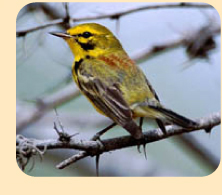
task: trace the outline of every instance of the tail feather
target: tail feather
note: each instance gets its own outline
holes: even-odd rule
[[[191,128],[196,126],[197,124],[197,123],[189,119],[174,112],[173,111],[166,108],[153,106],[148,106],[153,109],[154,109],[164,115],[167,120],[168,121],[185,128]]]

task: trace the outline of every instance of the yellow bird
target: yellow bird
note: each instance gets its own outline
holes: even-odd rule
[[[166,134],[165,126],[165,122],[172,123],[187,128],[195,127],[195,122],[176,113],[166,108],[160,104],[159,98],[144,74],[141,70],[130,58],[124,50],[120,42],[112,33],[112,32],[102,25],[94,23],[84,23],[76,26],[72,28],[68,29],[66,33],[50,33],[53,35],[63,38],[68,44],[75,57],[75,60],[72,67],[73,78],[81,91],[93,105],[97,111],[113,120],[117,124],[121,126],[125,129],[136,139],[141,139],[143,136],[141,126],[138,125],[134,119],[138,117],[145,117],[155,119],[161,130]]]

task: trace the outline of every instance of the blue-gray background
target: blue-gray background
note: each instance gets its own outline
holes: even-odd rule
[[[157,92],[162,102],[172,109],[190,118],[198,118],[220,110],[220,36],[216,37],[217,48],[211,53],[208,61],[202,60],[197,60],[190,62],[184,48],[182,47],[162,53],[139,64]],[[48,28],[31,33],[24,38],[17,38],[17,113],[25,112],[34,105],[32,101],[39,97],[45,96],[49,93],[50,89],[69,75],[72,63],[74,58],[64,40],[48,35],[49,31],[64,30],[59,25]],[[118,34],[116,28],[116,21],[108,19],[89,21],[99,23],[109,28],[119,39],[125,49],[131,56],[145,48],[188,35],[209,22],[215,25],[220,24],[220,19],[216,10],[212,9],[165,9],[142,11],[131,14],[120,18]],[[111,152],[101,156],[100,171],[101,175],[110,176],[205,176],[214,172],[209,167],[186,147],[175,137],[147,145],[147,153],[148,157],[146,161],[143,155],[138,153],[136,147]],[[79,138],[87,139],[109,122],[109,120],[97,113],[83,95],[58,108],[60,119],[69,133],[80,132]],[[37,157],[34,169],[30,172],[26,171],[28,175],[41,176],[95,176],[95,163],[93,158],[87,158],[63,170],[58,170],[54,167],[62,160],[70,156],[74,151],[57,150],[48,152],[41,163]],[[152,3],[69,3],[70,17],[79,17],[92,16],[111,13],[151,4]],[[214,128],[210,135],[203,131],[191,133],[199,147],[212,156],[213,160],[219,163],[220,159],[220,126]],[[57,138],[53,128],[53,123],[56,119],[54,111],[50,111],[41,120],[18,132],[29,137],[42,139]],[[23,29],[42,24],[52,19],[36,4],[32,4],[23,8],[19,13],[17,19],[17,30]],[[112,137],[127,134],[122,128],[116,128],[107,133],[104,137]],[[63,3],[51,3],[47,5],[53,7],[61,16],[65,14]],[[147,122],[143,129],[156,128],[155,124],[149,125]],[[183,71],[183,66],[191,66]]]

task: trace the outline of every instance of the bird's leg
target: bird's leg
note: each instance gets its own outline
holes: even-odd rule
[[[116,126],[116,123],[112,123],[112,124],[108,126],[102,130],[98,132],[93,136],[91,140],[96,141],[96,140],[100,140],[100,137],[109,130],[115,126]]]
[[[145,118],[141,117],[139,122],[139,126],[142,130],[143,120]]]
[[[164,124],[160,119],[156,119],[156,121],[159,127],[164,135],[167,135],[167,132]]]
[[[108,126],[102,130],[96,133],[91,139],[91,140],[96,141],[98,141],[100,145],[103,145],[101,139],[100,141],[100,136],[101,136],[106,132],[115,126],[116,126],[116,123],[112,123],[112,124]],[[100,154],[97,154],[96,157],[96,175],[99,176],[99,164]]]

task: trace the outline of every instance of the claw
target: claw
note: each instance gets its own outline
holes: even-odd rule
[[[108,126],[102,130],[96,133],[91,140],[95,141],[99,139],[100,137],[101,136],[106,132],[115,126],[116,126],[116,123],[112,123],[112,124]]]
[[[97,132],[92,138],[93,142],[94,141],[100,140],[100,136]]]
[[[99,144],[100,148],[103,148],[104,146],[104,144],[103,144],[101,139],[99,138],[95,141]]]

